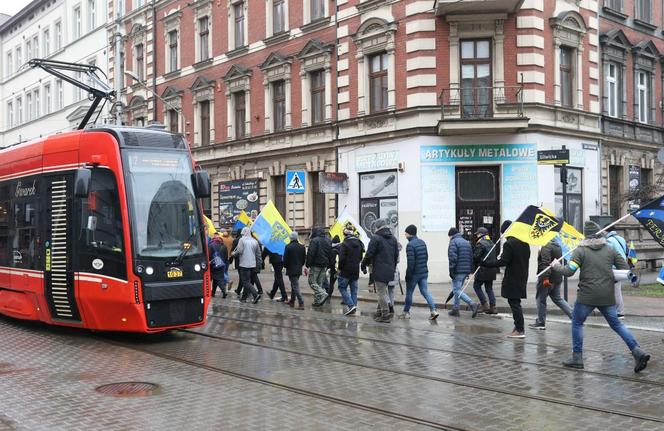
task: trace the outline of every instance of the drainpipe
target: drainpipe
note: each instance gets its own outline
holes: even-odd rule
[[[339,171],[339,147],[338,143],[339,135],[339,120],[338,116],[339,112],[338,91],[338,71],[337,66],[339,61],[338,48],[339,44],[338,31],[339,27],[338,16],[339,7],[338,4],[338,0],[335,0],[335,49],[334,86],[336,90],[334,93],[336,110],[335,127],[335,168],[338,173]],[[339,214],[339,195],[335,193],[335,212],[337,217]]]
[[[121,24],[121,0],[116,1],[116,16],[115,49],[114,67],[115,75],[115,84],[116,96],[119,102],[116,106],[116,125],[122,125],[122,119],[123,111],[121,97],[122,86],[121,85],[122,74],[121,67],[121,53],[122,47]]]
[[[157,120],[157,91],[156,76],[157,68],[156,70],[157,38],[157,34],[156,23],[157,19],[156,8],[156,0],[152,0],[152,16],[153,38],[152,61],[152,76],[153,98],[153,121],[156,122]]]

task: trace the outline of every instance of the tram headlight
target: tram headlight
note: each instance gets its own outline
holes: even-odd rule
[[[194,267],[195,271],[198,272],[201,270],[201,265],[197,264],[195,264]]]
[[[144,271],[144,267],[142,265],[138,265],[136,268],[136,272],[139,274],[142,274]]]
[[[204,270],[208,269],[207,268],[207,263],[203,262],[201,264],[201,268]]]
[[[154,271],[153,267],[149,266],[145,268],[145,271],[147,275],[153,275]]]

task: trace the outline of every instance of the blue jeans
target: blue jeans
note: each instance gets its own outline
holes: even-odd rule
[[[461,291],[464,281],[468,274],[456,274],[452,280],[452,284],[454,296],[454,302],[453,309],[459,309],[460,304],[460,300],[462,300],[469,305],[473,305],[471,298],[466,294]]]
[[[582,304],[577,301],[574,306],[573,312],[572,323],[573,352],[580,353],[583,351],[583,324],[588,316],[596,307],[604,317],[611,328],[621,337],[628,347],[630,351],[639,346],[639,344],[625,325],[618,319],[615,305],[605,306],[597,306]]]
[[[474,279],[473,287],[478,298],[481,304],[484,305],[487,303],[487,298],[482,290],[483,284],[486,290],[490,306],[496,306],[496,300],[495,295],[493,289],[493,281],[491,280],[486,281]]]
[[[428,291],[428,276],[419,276],[419,277],[411,279],[407,284],[405,304],[403,309],[404,313],[409,312],[412,305],[413,295],[415,287],[417,286],[422,296],[425,298],[430,309],[430,311],[435,311],[436,307],[435,303],[431,295]]]
[[[337,282],[338,280],[338,288],[341,294],[345,304],[350,308],[357,305],[358,279],[351,280],[345,277],[339,276]],[[350,287],[350,295],[347,288]]]

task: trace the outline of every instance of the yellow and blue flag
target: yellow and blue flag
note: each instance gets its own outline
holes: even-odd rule
[[[531,205],[530,204],[510,226],[506,232],[504,237],[514,237],[528,244],[543,246],[556,237],[562,228],[563,221],[559,219],[549,210]]]
[[[664,247],[664,195],[643,206],[631,214],[642,224],[660,246]]]
[[[584,238],[583,234],[582,234],[571,225],[566,222],[563,222],[563,226],[558,234],[556,238],[557,241],[561,247],[562,253],[567,258],[569,258],[568,254],[570,250],[575,249],[578,245]]]
[[[290,242],[290,236],[291,230],[271,200],[270,199],[251,226],[252,231],[261,244],[271,252],[279,254],[283,256],[285,250],[285,246]]]
[[[244,210],[242,210],[237,219],[235,224],[234,225],[234,230],[239,231],[241,231],[244,227],[251,226],[253,222],[252,221],[250,217],[248,216]]]
[[[636,250],[633,241],[630,241],[628,248],[627,256],[627,260],[630,265],[631,268],[635,267],[638,260]]]

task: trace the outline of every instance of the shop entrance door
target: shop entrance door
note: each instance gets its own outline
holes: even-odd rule
[[[480,227],[488,228],[491,238],[495,241],[499,238],[500,216],[499,173],[499,166],[481,166],[477,167],[456,167],[456,211],[457,227],[461,233],[470,237]]]

